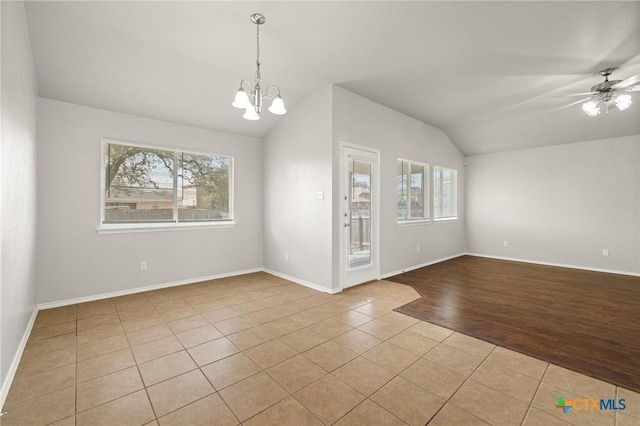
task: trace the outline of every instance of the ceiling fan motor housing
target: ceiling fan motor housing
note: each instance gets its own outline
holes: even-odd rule
[[[610,81],[608,80],[606,81],[592,86],[591,90],[601,92],[612,91],[616,89],[611,87],[621,82],[623,80],[614,80]]]
[[[623,80],[614,80],[610,81],[606,80],[605,82],[592,86],[591,91],[596,92],[602,97],[604,101],[608,101],[613,98],[617,91],[613,86],[621,82]]]

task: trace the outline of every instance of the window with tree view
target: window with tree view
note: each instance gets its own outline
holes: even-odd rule
[[[429,219],[429,209],[427,187],[428,165],[402,159],[398,159],[397,164],[397,221]]]
[[[105,184],[104,189],[103,224],[163,223],[217,221],[232,220],[231,186],[233,161],[232,157],[147,146],[108,141],[103,141],[104,155],[103,171]]]

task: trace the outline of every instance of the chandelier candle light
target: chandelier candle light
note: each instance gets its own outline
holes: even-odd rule
[[[283,100],[280,94],[280,89],[276,86],[269,86],[263,91],[261,84],[260,59],[260,51],[259,34],[260,26],[266,22],[265,16],[259,13],[255,13],[250,16],[250,20],[256,25],[257,31],[256,35],[257,45],[257,52],[255,85],[252,87],[250,82],[244,78],[241,82],[239,90],[237,92],[232,107],[246,110],[242,117],[247,120],[259,120],[264,100],[273,100],[268,110],[272,113],[278,115],[285,115],[286,111]]]

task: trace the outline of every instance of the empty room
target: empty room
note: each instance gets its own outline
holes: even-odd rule
[[[600,425],[619,426],[640,424],[640,4],[639,1],[454,1],[0,1],[0,85],[0,425]]]

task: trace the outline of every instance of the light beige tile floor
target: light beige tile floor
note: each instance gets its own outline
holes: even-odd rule
[[[323,294],[264,273],[258,273],[40,311],[3,409],[7,414],[0,418],[1,426],[20,425],[286,425],[539,425],[556,424],[617,425],[640,424],[640,395],[635,393],[452,331],[396,313],[392,309],[419,297],[412,288],[387,281],[370,282],[335,295]],[[561,411],[555,407],[559,395],[568,400],[576,398],[625,398],[626,411]]]

